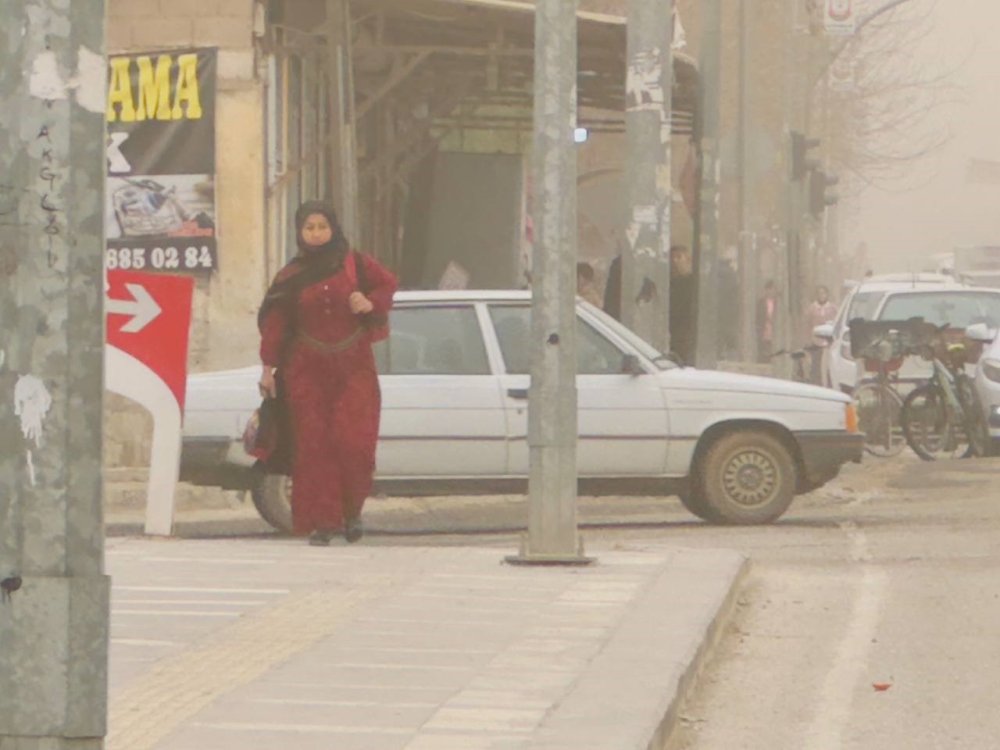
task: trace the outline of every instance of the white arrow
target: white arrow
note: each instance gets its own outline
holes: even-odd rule
[[[126,288],[132,297],[132,301],[108,298],[104,307],[107,314],[129,315],[133,317],[120,330],[126,333],[137,333],[158,317],[162,311],[160,307],[144,287],[140,284],[126,283]]]

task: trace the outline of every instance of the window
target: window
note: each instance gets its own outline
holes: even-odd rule
[[[867,320],[873,320],[878,306],[885,295],[885,292],[860,292],[854,295],[851,301],[848,313],[846,317],[845,324],[851,320],[857,318],[861,318]]]
[[[390,317],[390,338],[374,346],[379,373],[397,375],[491,375],[487,356],[475,310],[471,305],[442,307],[404,307],[393,310]]]
[[[494,324],[507,372],[511,374],[528,374],[530,370],[529,338],[531,313],[529,307],[496,305],[489,309]],[[622,374],[624,353],[589,325],[577,317],[577,374]]]
[[[900,294],[889,297],[879,317],[883,320],[906,320],[913,317],[921,317],[927,322],[939,326],[947,324],[952,328],[964,328],[975,323],[985,323],[990,327],[997,327],[1000,323],[1000,294],[976,292],[930,292],[915,294]]]

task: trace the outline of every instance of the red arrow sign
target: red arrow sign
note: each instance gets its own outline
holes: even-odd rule
[[[194,283],[193,277],[186,277],[118,270],[107,271],[108,288],[106,296],[107,330],[107,343],[127,353],[147,366],[170,388],[182,410],[184,406],[189,334]]]

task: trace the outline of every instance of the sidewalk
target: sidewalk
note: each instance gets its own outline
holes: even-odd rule
[[[109,539],[107,564],[113,577],[111,721],[107,750],[329,750],[658,750],[675,722],[677,705],[730,612],[747,561],[737,553],[640,545],[587,549],[600,560],[587,568],[524,568],[502,564],[505,549],[411,547],[361,544],[314,548],[288,538],[188,540]]]

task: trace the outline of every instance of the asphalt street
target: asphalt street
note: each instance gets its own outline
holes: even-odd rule
[[[887,464],[869,462],[863,469],[851,471],[831,489],[802,501],[778,526],[753,529],[702,529],[690,531],[633,532],[632,537],[653,537],[690,545],[728,546],[746,552],[754,566],[734,619],[682,713],[681,730],[675,734],[672,750],[815,750],[887,748],[987,750],[1000,747],[1000,718],[995,709],[1000,646],[996,633],[1000,617],[1000,478],[996,461],[927,464],[903,456]]]

